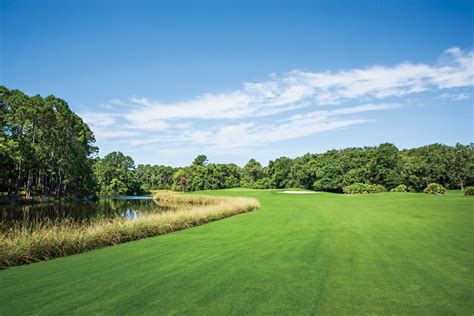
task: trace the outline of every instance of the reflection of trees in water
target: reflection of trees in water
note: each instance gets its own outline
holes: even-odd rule
[[[129,219],[136,220],[134,219],[138,219],[138,215],[137,212],[136,212],[132,209],[127,209],[125,213],[125,217]]]
[[[52,203],[24,205],[0,205],[1,220],[7,225],[14,221],[32,223],[37,223],[49,219],[55,220],[58,219],[71,219],[75,221],[80,221],[103,217],[104,218],[120,217],[137,218],[144,214],[160,212],[171,210],[174,207],[167,205],[160,205],[149,199],[135,199],[131,200],[125,199],[104,198],[91,202]]]

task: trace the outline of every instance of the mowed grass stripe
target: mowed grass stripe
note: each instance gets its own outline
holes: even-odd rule
[[[179,232],[92,251],[82,254],[0,271],[0,314],[36,313],[41,314],[85,313],[232,314],[293,313],[300,314],[323,313],[401,313],[472,314],[474,245],[473,216],[473,199],[452,191],[443,197],[403,193],[387,193],[357,196],[331,194],[295,195],[253,190],[224,190],[206,192],[212,195],[252,196],[258,198],[262,207],[255,211]]]

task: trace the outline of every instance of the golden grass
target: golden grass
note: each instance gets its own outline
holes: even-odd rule
[[[163,191],[156,191],[155,196],[156,202],[179,204],[178,210],[148,215],[135,220],[130,220],[122,218],[102,219],[90,222],[76,223],[69,221],[45,222],[39,225],[31,226],[16,226],[0,235],[0,269],[64,256],[125,242],[163,234],[196,226],[227,217],[254,210],[260,206],[256,199],[240,197],[214,197],[199,195],[192,195]]]

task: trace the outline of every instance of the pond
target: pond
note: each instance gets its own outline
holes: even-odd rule
[[[172,209],[168,206],[158,205],[151,196],[121,196],[119,197],[102,197],[94,201],[43,203],[25,205],[13,204],[0,205],[0,219],[2,223],[2,228],[6,228],[10,226],[15,222],[24,223],[39,223],[48,219],[52,220],[65,219],[76,221],[88,220],[103,217],[107,218],[120,217],[125,217],[134,220],[145,214],[168,211]]]

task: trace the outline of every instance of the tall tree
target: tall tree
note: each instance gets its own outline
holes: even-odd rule
[[[83,196],[93,194],[95,190],[93,183],[92,160],[97,151],[93,134],[87,125],[71,110],[66,102],[53,96],[44,99],[39,95],[30,97],[18,90],[9,90],[1,85],[0,90],[0,145],[2,159],[0,177],[1,187],[6,187],[10,196],[18,197],[21,188],[27,198],[39,195],[61,197],[65,195]]]
[[[206,166],[208,163],[208,159],[206,155],[198,155],[194,160],[192,164],[192,165],[199,166]]]
[[[452,170],[453,174],[452,176],[454,181],[456,181],[460,188],[463,190],[466,183],[474,181],[474,149],[470,146],[458,144],[453,148],[454,153],[453,157]]]
[[[140,193],[140,186],[135,176],[135,167],[133,159],[129,156],[127,156],[120,152],[111,152],[102,159],[98,159],[94,166],[95,172],[99,187],[99,194],[104,195],[123,195],[125,194],[132,195]]]
[[[247,163],[243,168],[241,174],[241,186],[246,187],[253,188],[251,187],[256,187],[258,181],[266,177],[266,174],[264,169],[260,163],[254,159],[250,159]]]

